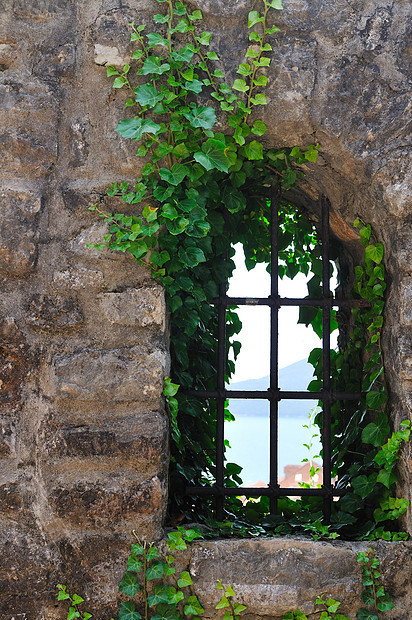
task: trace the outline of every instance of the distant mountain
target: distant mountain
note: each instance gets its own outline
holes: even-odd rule
[[[313,378],[313,366],[304,359],[279,370],[279,386],[281,390],[290,391],[302,391],[306,390],[308,385]],[[236,416],[269,416],[269,402],[264,400],[231,399],[229,409]],[[317,402],[316,400],[281,400],[279,404],[279,416],[289,418],[306,418],[311,408],[315,406]],[[238,382],[230,384],[229,389],[236,390],[255,390],[264,391],[268,389],[269,385],[269,375],[265,377]]]

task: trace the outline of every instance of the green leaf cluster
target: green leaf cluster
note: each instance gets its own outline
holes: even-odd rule
[[[67,615],[67,620],[74,620],[75,618],[79,618],[82,620],[89,620],[93,615],[89,613],[80,609],[79,605],[85,601],[82,597],[75,593],[71,595],[67,590],[67,586],[62,584],[57,584],[58,595],[57,598],[58,601],[69,601],[69,607]]]
[[[184,551],[189,543],[202,535],[198,529],[186,529],[180,526],[177,530],[168,534],[167,551],[165,555],[155,544],[140,541],[134,532],[137,541],[131,545],[131,552],[127,560],[127,569],[118,589],[128,599],[121,602],[117,620],[197,620],[206,612],[191,588],[193,582],[190,574],[187,570],[177,574],[174,566],[175,558],[171,551]],[[239,620],[239,614],[247,608],[234,600],[235,594],[231,585],[224,589],[220,581],[216,588],[225,590],[222,598],[216,609],[226,608],[224,614],[224,620]],[[70,596],[65,585],[58,584],[58,601],[69,600],[70,605],[67,620],[78,618],[85,620],[92,618],[91,614],[80,611],[78,606],[85,600],[76,594]]]
[[[392,609],[394,606],[389,596],[385,591],[383,585],[380,584],[381,573],[379,571],[380,562],[374,555],[374,550],[371,549],[366,552],[359,552],[357,558],[358,562],[362,564],[362,583],[364,588],[362,594],[363,603],[372,610],[364,608],[359,609],[356,616],[358,620],[378,620],[378,615],[380,611],[386,611]]]

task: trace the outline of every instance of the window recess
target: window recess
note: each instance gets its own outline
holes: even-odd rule
[[[322,280],[321,295],[317,298],[296,298],[280,297],[278,287],[279,259],[278,223],[280,200],[280,187],[274,186],[270,199],[270,233],[271,249],[270,272],[270,294],[266,297],[228,297],[227,292],[227,282],[222,282],[219,287],[219,296],[212,302],[217,306],[218,322],[218,351],[217,388],[213,390],[190,390],[185,393],[199,399],[215,399],[217,412],[215,443],[216,447],[216,477],[213,486],[194,486],[185,488],[187,495],[194,497],[215,497],[216,520],[223,521],[225,496],[241,496],[256,498],[264,496],[269,497],[270,514],[277,514],[277,498],[284,497],[319,496],[323,498],[323,515],[326,522],[330,520],[332,499],[344,495],[345,489],[336,487],[332,482],[331,447],[331,406],[334,401],[359,400],[362,394],[358,392],[333,392],[331,388],[330,371],[330,333],[332,308],[344,306],[351,307],[368,305],[364,300],[344,299],[333,299],[330,288],[330,255],[329,200],[321,197],[321,227],[320,234],[322,269]],[[225,487],[224,448],[224,427],[225,403],[226,399],[266,399],[269,404],[269,487]],[[279,436],[278,425],[279,401],[292,399],[319,400],[321,404],[323,425],[322,431],[323,483],[321,488],[287,488],[279,486],[278,455]],[[228,306],[268,306],[270,310],[270,358],[269,389],[261,391],[241,391],[229,389],[225,386],[226,346],[226,314]],[[322,309],[322,359],[323,365],[322,388],[316,392],[306,390],[296,391],[286,391],[279,388],[278,345],[279,309],[290,306],[308,306]]]

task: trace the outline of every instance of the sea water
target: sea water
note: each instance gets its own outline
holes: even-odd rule
[[[252,484],[258,481],[268,483],[269,477],[269,421],[268,416],[244,416],[237,416],[235,421],[225,423],[225,438],[229,440],[231,448],[226,450],[227,462],[234,462],[243,467],[241,475],[244,485]],[[311,432],[302,425],[309,423],[303,417],[298,418],[279,418],[278,464],[279,478],[283,475],[285,465],[300,465],[303,458],[308,458],[309,454],[308,450],[303,444],[309,444],[311,435],[320,432],[315,425]],[[319,437],[312,438],[312,458],[319,453],[321,447]],[[316,462],[321,463],[321,459],[317,458]]]

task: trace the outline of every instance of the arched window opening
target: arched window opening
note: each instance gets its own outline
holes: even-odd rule
[[[329,207],[326,199],[321,200],[321,235],[317,236],[312,226],[307,222],[297,229],[295,239],[290,228],[297,225],[295,209],[287,204],[280,208],[280,191],[275,187],[270,202],[270,213],[260,213],[257,218],[268,228],[270,238],[266,247],[253,248],[251,239],[245,244],[246,262],[255,263],[269,256],[270,292],[266,297],[240,296],[231,297],[227,293],[227,278],[222,279],[217,297],[213,302],[217,310],[217,367],[215,388],[188,391],[188,396],[211,402],[216,414],[216,433],[214,441],[216,455],[213,482],[204,486],[187,488],[185,492],[193,496],[214,497],[216,504],[216,519],[223,520],[226,499],[243,495],[247,498],[259,497],[268,499],[268,512],[275,518],[278,512],[278,502],[281,498],[307,496],[321,500],[323,517],[330,520],[332,500],[345,494],[344,488],[334,485],[332,479],[332,404],[342,400],[359,400],[361,393],[346,389],[339,393],[333,392],[331,382],[331,327],[335,319],[336,308],[358,306],[360,301],[333,297],[330,285],[332,273],[329,231]],[[321,402],[321,410],[315,418],[322,428],[323,482],[320,486],[308,485],[309,488],[281,487],[278,463],[279,441],[279,404],[284,400],[290,402],[300,400],[310,401],[314,405]],[[231,417],[228,401],[240,399],[263,401],[268,409],[269,425],[269,473],[268,486],[250,487],[241,486],[240,470],[230,463],[225,464],[225,420]],[[269,384],[266,389],[234,390],[227,386],[234,369],[233,362],[227,359],[228,348],[232,347],[236,354],[239,348],[230,338],[241,328],[235,310],[238,306],[268,309],[270,314],[270,349]],[[298,307],[303,323],[311,323],[322,340],[322,345],[312,354],[314,363],[321,361],[321,373],[308,389],[288,390],[281,387],[279,381],[279,326],[280,310]],[[279,287],[279,276],[288,275],[295,276],[298,271],[309,273],[309,263],[314,275],[308,285],[309,295],[303,298],[281,297]],[[232,230],[232,238],[236,239],[236,232]],[[301,244],[296,244],[296,239],[300,237]]]

